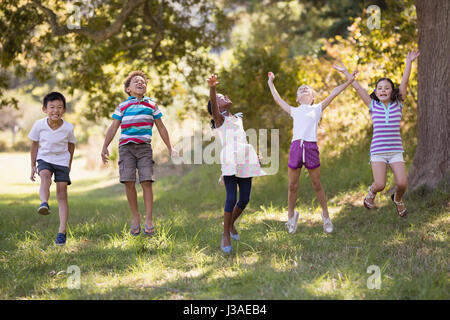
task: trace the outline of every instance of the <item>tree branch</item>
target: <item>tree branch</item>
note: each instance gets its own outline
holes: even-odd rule
[[[155,60],[160,59],[156,55],[156,51],[160,46],[161,41],[164,39],[164,29],[163,12],[164,0],[162,0],[158,7],[157,17],[155,18],[150,11],[149,4],[148,6],[148,1],[145,2],[143,12],[143,19],[144,23],[152,27],[156,32],[156,37],[153,44],[152,49],[152,55]]]
[[[142,5],[147,0],[130,0],[125,3],[122,8],[122,11],[118,14],[116,19],[110,26],[105,29],[96,31],[85,28],[80,27],[79,29],[70,29],[65,25],[62,26],[58,24],[58,19],[56,14],[50,9],[42,5],[40,0],[32,0],[31,5],[36,7],[48,16],[50,25],[52,30],[52,33],[57,36],[63,36],[72,33],[79,34],[87,37],[92,39],[98,43],[103,41],[120,32],[120,30],[128,17],[132,14],[133,10]]]

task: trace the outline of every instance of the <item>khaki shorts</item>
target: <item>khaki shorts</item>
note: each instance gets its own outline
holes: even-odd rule
[[[154,161],[153,161],[151,144],[141,144],[129,143],[119,147],[119,167],[120,181],[121,183],[128,182],[136,182],[136,170],[138,170],[139,182],[148,181],[154,182],[153,171]]]

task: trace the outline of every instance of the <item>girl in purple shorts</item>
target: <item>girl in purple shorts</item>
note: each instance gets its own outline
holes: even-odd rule
[[[289,184],[288,193],[288,221],[286,225],[290,234],[296,233],[299,214],[295,209],[298,188],[301,169],[303,165],[308,170],[312,185],[322,209],[323,228],[326,233],[331,233],[334,229],[330,218],[328,212],[325,193],[320,180],[320,167],[319,152],[317,144],[317,127],[322,115],[323,110],[331,103],[331,101],[353,82],[355,74],[351,75],[351,79],[335,88],[327,98],[320,103],[314,104],[315,97],[315,93],[313,89],[307,85],[303,85],[298,88],[296,101],[300,105],[297,107],[292,107],[280,97],[273,83],[275,76],[272,72],[269,72],[268,84],[273,97],[276,103],[293,118],[293,136],[289,154],[288,171]]]

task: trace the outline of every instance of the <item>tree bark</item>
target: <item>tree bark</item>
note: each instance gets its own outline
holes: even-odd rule
[[[434,189],[442,182],[445,189],[448,190],[450,177],[450,117],[449,94],[450,72],[449,68],[450,58],[449,18],[450,10],[450,0],[415,0],[417,16],[418,32],[418,45],[420,52],[418,64],[418,142],[414,159],[409,171],[408,181],[409,189],[413,191],[423,186]]]

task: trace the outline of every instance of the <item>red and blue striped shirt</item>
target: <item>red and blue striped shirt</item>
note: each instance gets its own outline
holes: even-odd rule
[[[119,139],[119,146],[129,143],[133,143],[140,144],[145,143],[150,144],[152,136],[152,128],[154,124],[154,121],[162,117],[162,114],[155,102],[148,97],[144,96],[142,100],[139,100],[135,97],[131,96],[126,100],[119,104],[112,116],[113,119],[118,119],[121,123],[121,135]]]

